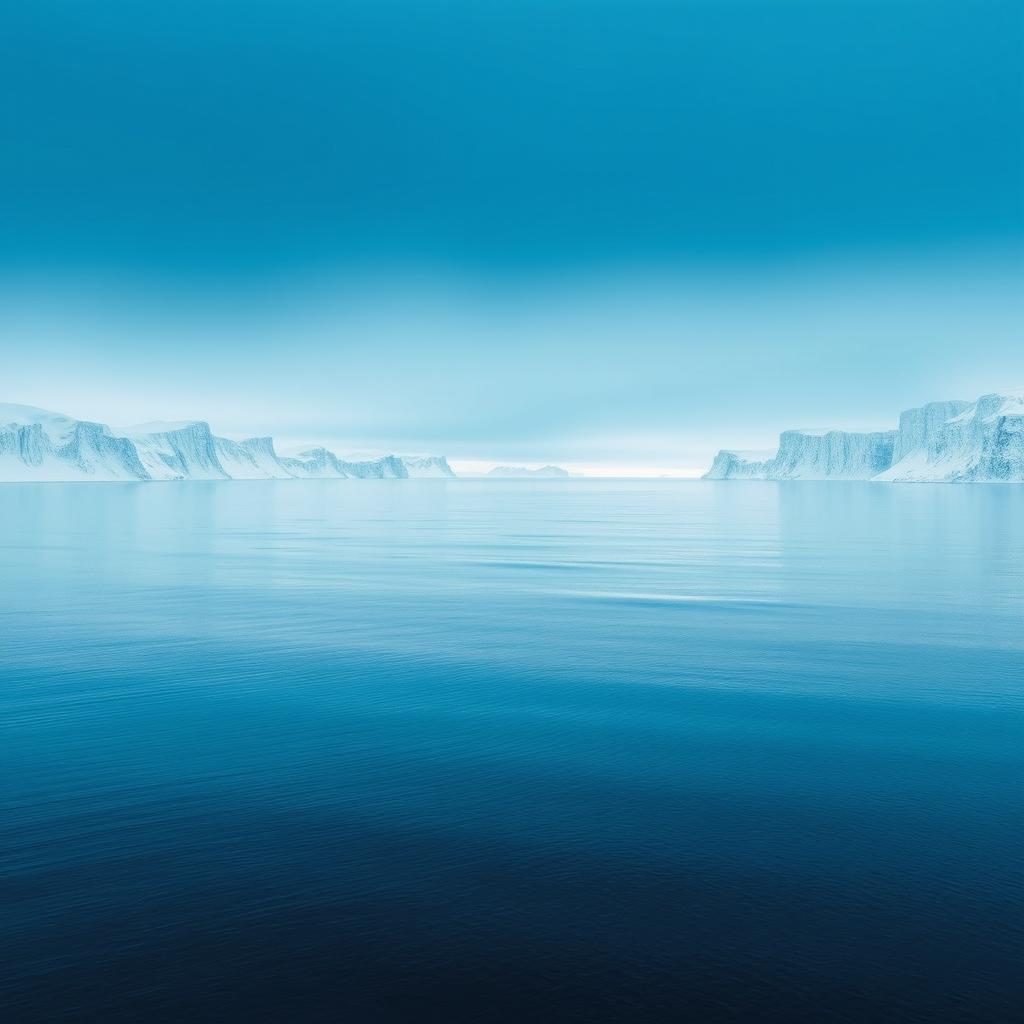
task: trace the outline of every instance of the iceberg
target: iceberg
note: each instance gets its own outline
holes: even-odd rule
[[[401,460],[404,464],[409,477],[418,478],[438,478],[455,477],[456,475],[448,463],[446,458],[442,456],[402,456]]]
[[[322,446],[299,451],[283,459],[283,464],[293,476],[308,478],[406,479],[410,475],[402,460],[393,455],[370,459],[354,457],[340,457]]]
[[[1024,482],[1024,391],[987,394],[974,401],[939,401],[902,412],[896,430],[871,432],[789,430],[780,434],[778,451],[768,456],[721,450],[703,479],[836,480],[865,480],[919,482]]]
[[[119,429],[25,405],[0,404],[0,482],[99,480],[107,481],[238,480],[313,478],[342,479],[406,479],[410,477],[455,477],[444,456],[339,456],[324,447],[307,448],[290,455],[278,454],[272,438],[264,435],[237,441],[215,435],[207,421],[153,422]]]
[[[228,475],[218,458],[214,437],[208,423],[203,420],[179,423],[152,423],[126,428],[124,433],[134,445],[150,478],[162,480],[203,479],[229,479]]]
[[[704,479],[734,479],[738,478],[767,479],[767,462],[773,457],[773,453],[732,450],[723,449],[718,452],[710,469]]]
[[[254,437],[237,442],[221,437],[214,437],[215,452],[222,467],[231,479],[272,479],[291,478],[295,475],[288,470],[277,454],[271,437]]]
[[[23,405],[3,404],[0,408],[0,480],[114,480],[151,479],[133,443],[125,437],[114,436],[105,424],[78,420],[56,413]]]
[[[410,475],[403,461],[395,455],[388,455],[377,459],[359,460],[339,459],[340,464],[348,476],[363,479],[407,479]]]

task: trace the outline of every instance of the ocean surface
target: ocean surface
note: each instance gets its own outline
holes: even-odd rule
[[[464,480],[0,485],[0,1017],[6,1021],[1019,1021],[1024,979],[1024,487],[761,482]]]

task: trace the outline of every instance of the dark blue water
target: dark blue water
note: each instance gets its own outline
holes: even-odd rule
[[[699,1021],[1008,1021],[1019,1017],[1024,942],[1024,487],[651,482],[295,482],[186,485],[5,485],[0,488],[0,848],[3,903],[0,996],[6,1020]]]

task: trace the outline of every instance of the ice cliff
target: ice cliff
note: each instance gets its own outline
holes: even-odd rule
[[[293,476],[284,465],[274,449],[273,439],[269,437],[256,437],[237,442],[217,436],[214,440],[216,454],[221,466],[232,479],[262,479],[289,478]]]
[[[401,457],[410,477],[425,478],[435,478],[452,477],[456,475],[448,463],[446,458],[442,456],[403,456]]]
[[[403,479],[413,476],[455,477],[444,456],[417,456],[341,457],[323,447],[309,448],[290,455],[279,455],[270,436],[236,441],[214,435],[208,422],[149,423],[121,429],[23,405],[0,404],[0,482],[12,481],[129,480],[221,480],[315,478]]]
[[[876,432],[822,431],[783,431],[777,452],[762,458],[727,449],[719,452],[704,479],[772,479],[967,482],[1024,482],[1024,391],[984,395],[975,402],[957,401],[934,402],[902,413],[897,430]]]
[[[101,480],[148,479],[148,474],[133,443],[127,438],[113,436],[105,425],[87,421],[79,421],[63,415],[20,405],[0,405],[0,480],[60,480],[84,478]]]
[[[402,460],[392,455],[371,459],[362,459],[354,457],[340,457],[322,446],[300,451],[281,460],[291,475],[299,477],[320,478],[399,479],[408,478],[410,474]]]
[[[201,421],[173,424],[147,424],[125,429],[125,434],[135,447],[149,478],[158,480],[177,479],[229,479],[228,475],[218,458],[215,440],[208,423]]]

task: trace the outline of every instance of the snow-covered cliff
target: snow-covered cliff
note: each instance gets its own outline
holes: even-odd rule
[[[891,465],[896,431],[871,433],[836,431],[817,432],[791,430],[781,433],[778,454],[766,464],[766,476],[770,479],[869,479]]]
[[[228,475],[218,458],[215,441],[209,424],[203,421],[177,423],[152,423],[126,428],[124,434],[134,445],[142,462],[151,478],[163,480],[192,479],[229,479]]]
[[[323,447],[315,447],[298,451],[281,459],[282,463],[293,476],[308,478],[326,478],[391,479],[405,478],[409,475],[402,461],[393,455],[374,459],[343,458]]]
[[[898,463],[913,452],[928,445],[929,441],[947,422],[971,407],[971,403],[962,401],[940,401],[927,404],[923,407],[906,410],[901,413],[893,455],[893,464]]]
[[[240,441],[215,436],[205,421],[143,424],[121,430],[32,407],[0,404],[0,481],[127,480],[202,480],[320,478],[403,479],[413,476],[455,477],[444,456],[419,456],[406,459],[393,455],[340,457],[323,447],[308,448],[290,456],[278,455],[271,437],[255,437]]]
[[[913,446],[907,448],[901,459],[880,475],[878,479],[895,481],[994,482],[1024,482],[1024,392],[985,395],[972,403],[948,403],[959,408],[948,418],[931,422],[915,437]]]
[[[347,458],[338,460],[342,468],[348,476],[363,479],[407,479],[410,474],[403,460],[393,455],[388,455],[373,459],[361,459]]]
[[[409,476],[419,478],[437,478],[452,477],[456,475],[448,463],[446,458],[442,456],[402,456],[401,459],[405,466]]]
[[[277,454],[271,437],[256,437],[237,442],[221,437],[214,437],[215,449],[218,460],[225,471],[232,479],[261,479],[290,478],[294,475],[288,471]]]
[[[901,413],[898,430],[871,433],[786,431],[781,434],[778,452],[771,458],[749,458],[738,452],[722,450],[704,479],[861,479],[887,481],[992,482],[1024,482],[1024,391],[984,395],[973,403],[961,401],[936,402]]]
[[[858,432],[789,430],[782,433],[777,453],[773,456],[759,455],[755,457],[740,452],[725,450],[719,452],[705,479],[848,479],[870,479],[891,465],[896,431],[865,433]]]
[[[767,462],[774,456],[765,453],[727,450],[722,449],[718,452],[710,469],[704,479],[735,479],[739,478],[756,479],[767,479]]]
[[[149,475],[131,441],[126,438],[113,436],[107,426],[89,421],[81,421],[56,413],[21,405],[0,405],[0,480],[103,480],[148,479]]]

